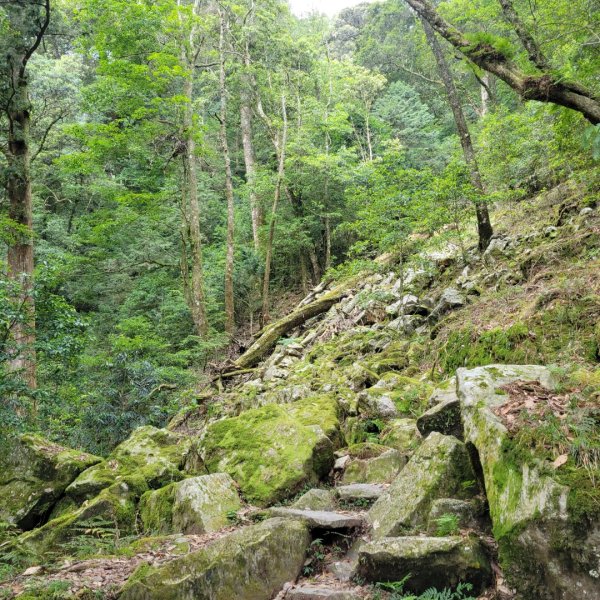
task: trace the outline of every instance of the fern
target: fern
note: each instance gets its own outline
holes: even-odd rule
[[[390,600],[476,600],[476,598],[466,594],[472,591],[473,587],[471,583],[460,583],[455,590],[447,588],[441,591],[431,587],[420,595],[416,595],[408,593],[404,593],[404,587],[411,575],[405,576],[405,578],[398,582],[382,583],[378,583],[377,587],[391,593]]]

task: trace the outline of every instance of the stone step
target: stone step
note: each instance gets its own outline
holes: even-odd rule
[[[358,562],[355,573],[366,582],[386,582],[397,581],[400,574],[412,574],[406,583],[406,591],[421,593],[432,586],[441,589],[448,587],[454,587],[461,582],[473,584],[475,593],[482,591],[491,580],[491,568],[480,540],[476,536],[464,537],[459,536],[441,537],[406,536],[406,537],[385,538],[363,544],[358,551]]]
[[[345,513],[325,511],[317,511],[297,509],[281,507],[270,508],[271,515],[281,517],[299,519],[305,520],[311,529],[323,529],[330,530],[351,529],[364,526],[364,519],[361,515],[354,513]]]
[[[300,585],[288,591],[284,600],[361,600],[362,596],[358,592],[351,589],[337,589],[333,587],[320,586],[316,585]]]
[[[385,484],[349,484],[335,488],[335,493],[339,499],[345,501],[368,500],[376,500],[383,494],[386,488]]]

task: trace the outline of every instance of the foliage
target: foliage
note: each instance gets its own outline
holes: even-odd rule
[[[398,582],[380,583],[375,584],[377,588],[389,592],[388,600],[475,600],[475,598],[467,594],[473,590],[473,586],[468,583],[459,583],[455,590],[446,588],[440,591],[432,587],[419,595],[410,594],[404,591],[406,584],[410,579],[410,574],[402,580]]]

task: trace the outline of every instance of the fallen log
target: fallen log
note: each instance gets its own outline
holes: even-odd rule
[[[351,288],[353,281],[349,281],[324,294],[319,298],[308,304],[299,307],[285,317],[267,326],[262,330],[261,334],[245,353],[234,362],[235,370],[248,369],[256,365],[266,353],[270,351],[281,337],[308,320],[325,312],[338,302],[348,293]]]

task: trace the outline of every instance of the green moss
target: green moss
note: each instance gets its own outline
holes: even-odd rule
[[[330,471],[333,460],[333,442],[340,439],[337,403],[333,397],[324,395],[304,399],[289,405],[270,405],[246,411],[239,416],[217,422],[210,426],[203,443],[206,466],[210,472],[227,472],[236,480],[248,500],[263,506],[290,497],[307,482],[315,482]]]
[[[360,443],[349,446],[347,450],[349,455],[354,458],[365,459],[375,458],[390,450],[388,446],[368,442]]]

